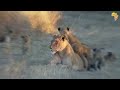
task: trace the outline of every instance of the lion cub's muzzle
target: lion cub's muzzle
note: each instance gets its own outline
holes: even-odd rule
[[[51,54],[52,52],[53,56],[57,51],[54,51],[50,45]]]

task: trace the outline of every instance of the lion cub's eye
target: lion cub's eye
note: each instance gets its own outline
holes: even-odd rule
[[[60,31],[61,30],[59,26],[58,31]]]

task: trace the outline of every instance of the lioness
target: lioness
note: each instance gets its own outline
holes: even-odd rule
[[[61,62],[63,65],[68,65],[66,66],[70,67],[75,70],[81,70],[79,71],[84,70],[84,67],[83,62],[79,56],[79,55],[75,53],[73,49],[65,37],[61,35],[57,35],[59,36],[54,37],[52,41],[51,42],[50,49],[51,47],[52,52],[55,52],[53,53],[54,55],[54,60],[52,61],[51,62],[52,65],[53,63],[56,64]]]
[[[69,42],[73,49],[75,53],[77,53],[82,59],[84,63],[84,67],[87,68],[88,68],[91,63],[91,61],[93,58],[93,50],[88,47],[88,46],[83,43],[81,43],[79,39],[72,33],[68,27],[65,29],[59,27],[58,30],[60,33],[60,34],[65,36]]]

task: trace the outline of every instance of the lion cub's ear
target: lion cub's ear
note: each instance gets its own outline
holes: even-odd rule
[[[54,33],[53,38],[55,38],[59,35],[55,34]]]
[[[54,34],[53,37],[56,37],[57,35],[58,34]]]
[[[59,31],[62,29],[59,27],[58,30]]]
[[[67,31],[69,31],[69,27],[67,27]]]

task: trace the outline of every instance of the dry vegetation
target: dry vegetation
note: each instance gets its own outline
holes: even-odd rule
[[[38,11],[34,12],[34,11],[29,12],[25,11],[27,12],[21,12],[26,16],[27,16],[32,26],[32,28],[40,30],[43,32],[50,33],[56,33],[57,30],[56,29],[58,20],[62,19],[61,18],[61,13],[56,11],[57,12],[53,11]]]
[[[1,11],[0,14],[0,32],[1,36],[4,35],[8,34],[10,29],[11,31],[12,29],[13,33],[12,35],[14,39],[16,37],[20,35],[18,34],[25,33],[26,31],[37,30],[38,30],[42,32],[52,34],[52,33],[56,33],[57,30],[56,29],[58,20],[61,18],[61,14],[60,12],[52,11],[33,11],[29,12],[25,11],[20,12],[14,11],[13,12],[9,11]]]

